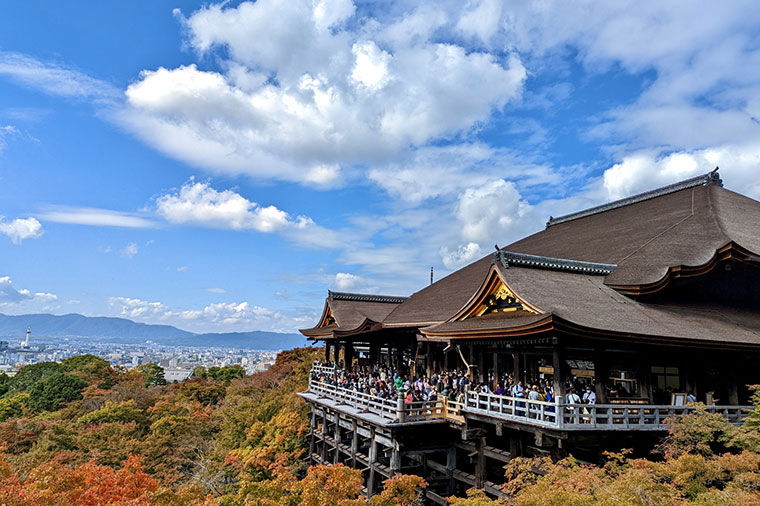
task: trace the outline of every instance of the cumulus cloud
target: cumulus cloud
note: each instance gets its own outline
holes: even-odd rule
[[[24,239],[38,238],[43,235],[43,231],[41,223],[35,217],[23,218],[18,218],[7,223],[1,215],[0,217],[0,233],[9,237],[14,244],[20,244]]]
[[[760,166],[760,144],[739,146],[727,145],[701,150],[672,152],[666,155],[660,155],[655,151],[641,151],[625,156],[621,162],[614,165],[604,172],[602,182],[607,197],[611,200],[617,199],[708,172],[717,166],[721,167],[720,174],[728,187],[737,189],[750,196],[760,200],[760,182],[757,177],[757,171]]]
[[[310,246],[325,246],[334,244],[334,236],[331,232],[320,227],[309,218],[305,216],[294,217],[272,205],[264,207],[231,190],[219,191],[211,187],[208,182],[198,182],[191,180],[176,191],[159,196],[156,200],[156,212],[169,222],[175,224],[182,224],[236,230],[250,230],[266,233],[276,232]]]
[[[445,246],[441,248],[440,253],[443,264],[449,269],[456,269],[473,262],[484,256],[480,245],[474,242],[468,242],[468,243],[461,245],[453,250]]]
[[[209,170],[329,186],[342,183],[341,168],[386,159],[405,151],[409,145],[419,146],[472,128],[519,95],[527,73],[517,56],[474,51],[451,42],[436,41],[423,23],[408,23],[408,9],[382,24],[371,18],[349,21],[356,11],[352,2],[298,0],[284,4],[271,0],[261,0],[237,5],[216,4],[204,7],[185,19],[191,46],[203,54],[221,48],[228,57],[221,72],[202,70],[195,65],[147,70],[125,91],[129,107],[120,119],[145,141],[169,155]],[[312,167],[304,176],[303,167]]]
[[[32,292],[27,289],[17,289],[14,287],[10,276],[2,276],[0,279],[0,305],[4,306],[9,305],[14,305],[29,302],[49,303],[57,300],[59,298],[55,294],[43,292]]]
[[[335,286],[340,290],[349,290],[355,288],[363,280],[358,276],[350,273],[340,272],[335,275]]]
[[[235,331],[245,331],[263,329],[280,330],[290,323],[280,312],[245,302],[226,302],[210,304],[199,309],[175,309],[157,301],[151,302],[137,298],[123,297],[110,297],[108,301],[112,314],[146,323],[159,323],[170,324],[200,332],[211,331],[218,332]]]
[[[523,200],[514,183],[503,179],[492,181],[484,185],[467,189],[459,196],[456,208],[456,215],[462,227],[462,236],[464,240],[480,242],[503,242],[512,238],[517,239],[522,233],[525,221],[533,216],[532,211],[532,206]]]

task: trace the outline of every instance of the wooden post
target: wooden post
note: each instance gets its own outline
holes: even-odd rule
[[[351,371],[352,369],[354,352],[353,347],[353,342],[347,342],[344,346],[344,358],[345,366],[346,370]]]
[[[433,350],[431,342],[426,342],[426,374],[427,378],[430,378],[434,372],[433,355]]]
[[[377,442],[375,436],[375,427],[370,427],[370,446],[368,458],[369,468],[369,473],[367,481],[367,495],[368,499],[374,495],[376,474],[375,467],[377,460]]]
[[[482,489],[485,481],[486,473],[486,463],[485,456],[483,448],[485,444],[485,437],[476,439],[476,443],[477,457],[475,470],[476,484],[476,488]]]
[[[728,398],[727,400],[729,405],[738,405],[739,403],[736,371],[733,367],[729,367],[727,377],[726,376],[727,386]]]
[[[468,377],[471,384],[475,382],[474,360],[474,348],[472,344],[468,344],[468,362],[469,366],[468,373]]]
[[[478,350],[478,374],[479,382],[484,383],[487,378],[487,374],[485,370],[485,349],[481,347]]]
[[[594,351],[594,358],[593,356],[595,371],[594,369],[595,392],[597,399],[597,403],[603,404],[607,404],[606,386],[609,375],[609,365],[606,360],[606,356],[600,348]]]
[[[651,369],[645,354],[642,353],[637,356],[638,371],[637,369],[639,389],[639,395],[642,397],[646,397],[650,403],[654,402],[651,381],[650,383]]]
[[[392,476],[400,472],[401,468],[401,454],[398,442],[394,441],[391,455],[390,464],[390,470]]]
[[[313,464],[313,458],[315,447],[315,441],[316,419],[316,413],[312,404],[310,420],[310,430],[309,453],[309,462]]]
[[[456,490],[456,481],[454,477],[454,472],[456,469],[456,448],[452,446],[448,448],[447,457],[447,461],[446,466],[448,481],[448,486],[447,495],[453,495]]]
[[[399,344],[396,349],[396,355],[397,365],[396,369],[400,372],[398,373],[404,375],[404,361],[403,354],[404,350],[402,345],[400,344]]]
[[[515,350],[512,355],[513,355],[513,381],[516,383],[522,379],[521,368],[521,359],[519,351]]]
[[[494,377],[492,386],[492,390],[495,392],[498,387],[500,381],[499,358],[498,354],[494,349],[493,356],[493,375]]]
[[[359,437],[358,432],[357,421],[354,419],[352,422],[352,431],[351,454],[351,458],[352,468],[356,468],[357,462],[357,457]]]
[[[552,357],[553,367],[553,385],[555,396],[555,402],[558,404],[564,404],[566,392],[565,389],[565,368],[564,351],[559,344],[554,344]],[[560,414],[558,410],[558,415]]]
[[[327,341],[325,341],[325,362],[330,362],[331,344]]]
[[[322,412],[322,416],[321,435],[322,441],[321,456],[322,464],[325,464],[327,461],[327,452],[328,448],[327,437],[327,432],[326,425],[328,424],[326,411],[323,407]]]
[[[369,348],[369,357],[370,365],[373,366],[377,365],[379,361],[380,350],[380,346],[374,343],[370,343]]]
[[[334,450],[333,463],[337,465],[340,461],[340,446],[341,439],[340,416],[336,411],[335,417],[334,438]]]

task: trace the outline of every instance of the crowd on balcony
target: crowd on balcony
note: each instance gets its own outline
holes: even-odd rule
[[[377,365],[370,367],[354,366],[350,371],[344,368],[342,363],[337,364],[317,361],[314,365],[321,365],[322,369],[316,368],[312,371],[312,380],[381,398],[395,400],[401,392],[406,403],[433,401],[443,398],[456,402],[464,402],[465,391],[494,394],[534,401],[555,402],[555,394],[552,382],[544,379],[530,382],[517,381],[509,374],[481,383],[471,382],[466,369],[436,372],[428,377],[419,375],[412,377],[390,368]],[[564,400],[565,404],[596,404],[596,394],[590,385],[568,385],[567,392]]]

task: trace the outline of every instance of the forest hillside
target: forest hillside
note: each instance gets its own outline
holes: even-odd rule
[[[360,494],[362,484],[359,472],[341,465],[308,467],[304,459],[308,430],[307,405],[295,394],[306,388],[311,362],[323,352],[312,347],[282,352],[270,370],[245,377],[241,368],[213,368],[181,384],[165,384],[160,367],[148,364],[131,371],[115,370],[104,360],[91,355],[73,357],[60,363],[42,363],[24,367],[15,377],[0,376],[0,506],[198,505],[231,506],[319,506],[367,504]],[[726,424],[720,416],[701,411],[677,421],[650,459],[630,459],[625,453],[609,455],[604,466],[582,465],[570,458],[555,463],[545,459],[513,459],[507,467],[504,482],[509,498],[498,503],[473,490],[466,498],[450,498],[453,506],[530,505],[760,505],[760,409],[755,408],[741,428]],[[401,476],[387,482],[383,493],[372,498],[371,506],[409,505],[417,502],[425,481],[413,476]]]

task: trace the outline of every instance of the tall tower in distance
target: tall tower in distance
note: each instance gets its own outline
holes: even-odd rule
[[[29,339],[31,331],[29,327],[26,332],[26,335],[24,343],[24,348],[29,348]]]

